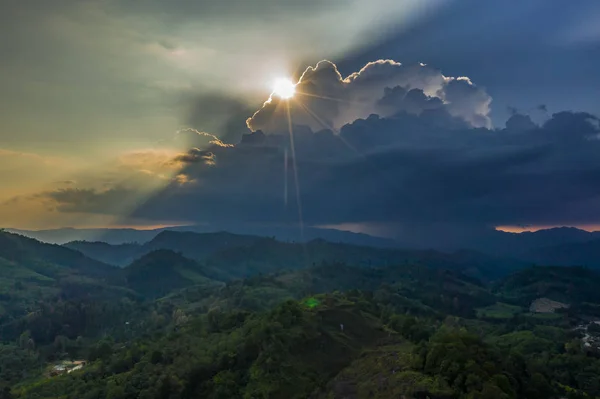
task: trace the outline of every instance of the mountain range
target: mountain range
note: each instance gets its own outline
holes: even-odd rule
[[[208,225],[174,226],[154,229],[110,228],[66,228],[39,230],[5,229],[6,231],[22,235],[49,243],[62,244],[73,241],[99,241],[115,245],[126,243],[137,243],[142,244],[151,240],[162,231],[174,231],[204,233],[210,233],[226,231],[237,234],[270,237],[274,237],[281,241],[296,242],[321,238],[333,242],[341,242],[378,247],[391,247],[399,245],[394,240],[365,234],[333,229],[313,227],[305,227],[301,230],[296,226],[268,226],[244,224],[226,225],[222,224],[218,226]]]
[[[0,332],[4,343],[0,347],[0,377],[4,398],[56,398],[56,392],[65,392],[64,398],[191,398],[195,397],[350,398],[370,397],[377,398],[557,398],[569,391],[583,397],[597,397],[600,392],[596,383],[600,365],[594,340],[587,349],[579,343],[574,328],[579,325],[592,340],[594,321],[600,317],[600,273],[581,267],[533,267],[527,262],[470,250],[450,252],[371,247],[314,239],[302,244],[243,234],[163,231],[146,243],[113,245],[101,242],[73,242],[62,246],[0,231]],[[54,377],[52,371],[66,359],[85,359],[87,365],[65,377]],[[538,301],[564,307],[555,313],[531,313],[530,304]]]
[[[131,262],[137,257],[154,249],[169,248],[186,252],[190,257],[201,258],[205,255],[206,248],[221,248],[226,240],[221,239],[227,234],[239,241],[245,236],[248,243],[258,237],[271,237],[283,242],[307,242],[317,239],[323,239],[330,242],[373,247],[418,250],[433,250],[447,252],[466,250],[502,257],[508,257],[539,264],[580,265],[600,267],[600,232],[590,232],[574,228],[553,228],[534,232],[510,233],[491,229],[470,233],[463,237],[458,238],[450,234],[439,237],[424,238],[416,235],[401,242],[390,239],[332,229],[307,228],[302,235],[295,227],[262,227],[250,226],[221,230],[208,226],[181,226],[149,230],[123,229],[76,229],[72,228],[34,231],[6,229],[8,231],[50,243],[59,243],[86,253],[91,257],[112,264],[122,266]],[[183,232],[205,234],[200,242],[192,244],[194,235],[182,235],[177,239],[192,241],[181,242],[174,246],[169,242],[169,234],[164,232]],[[156,240],[165,240],[164,245]],[[200,247],[192,249],[197,243]]]

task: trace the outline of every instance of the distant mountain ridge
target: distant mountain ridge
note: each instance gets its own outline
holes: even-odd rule
[[[113,246],[103,243],[72,242],[65,245],[70,248],[81,251],[88,256],[107,261],[112,260],[115,265],[126,267],[135,259],[148,256],[155,251],[169,250],[200,263],[213,272],[212,276],[222,281],[288,270],[297,270],[323,263],[336,262],[368,267],[377,267],[398,264],[420,264],[459,271],[483,281],[499,278],[513,271],[527,266],[527,263],[504,257],[492,256],[469,250],[446,253],[430,250],[406,250],[394,248],[380,248],[340,243],[334,243],[319,239],[312,240],[306,243],[296,243],[284,242],[271,238],[233,234],[224,232],[216,233],[200,233],[164,231],[148,242],[142,245],[125,245]]]
[[[74,241],[80,241],[103,242],[114,245],[135,243],[143,244],[151,240],[164,231],[207,233],[228,232],[240,235],[248,235],[264,237],[275,237],[282,241],[308,241],[320,238],[335,242],[341,242],[378,247],[397,247],[398,243],[391,239],[346,231],[326,228],[306,227],[301,231],[297,226],[265,226],[243,225],[194,225],[192,226],[176,226],[147,230],[140,230],[128,228],[81,229],[75,228],[67,228],[43,230],[30,230],[6,229],[6,231],[30,237],[48,243],[64,244]]]
[[[198,260],[202,260],[221,250],[237,247],[247,246],[264,239],[263,237],[241,235],[224,232],[208,233],[180,232],[166,230],[160,232],[151,240],[143,244],[134,243],[113,245],[101,242],[73,241],[63,245],[68,248],[79,251],[93,258],[107,262],[117,266],[126,266],[138,258],[157,250],[170,250],[182,253],[187,257]]]
[[[9,231],[46,242],[64,244],[74,241],[103,242],[114,245],[137,243],[141,245],[152,240],[163,231],[206,233],[228,232],[234,234],[251,236],[272,237],[284,242],[307,242],[319,238],[328,241],[383,248],[430,249],[450,252],[462,249],[472,250],[497,255],[527,258],[533,249],[600,240],[600,232],[591,232],[569,227],[552,228],[533,232],[512,233],[489,229],[478,229],[461,234],[452,234],[451,230],[440,233],[407,235],[402,241],[339,230],[310,227],[304,229],[302,234],[296,226],[263,226],[233,225],[231,226],[179,226],[148,230],[124,229],[77,229],[71,228],[34,231],[7,229]]]

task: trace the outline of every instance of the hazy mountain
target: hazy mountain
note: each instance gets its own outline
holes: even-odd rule
[[[129,263],[135,258],[156,249],[168,249],[181,250],[184,244],[170,243],[169,233],[162,235],[163,232],[211,233],[226,231],[238,236],[250,236],[273,237],[282,242],[308,242],[315,239],[323,239],[330,242],[334,242],[381,248],[429,249],[448,252],[452,252],[463,249],[504,257],[520,258],[531,262],[568,264],[582,264],[582,258],[587,264],[594,259],[578,257],[577,250],[569,251],[569,247],[565,247],[561,255],[559,263],[543,256],[544,252],[543,248],[600,240],[600,232],[589,232],[573,228],[555,228],[517,234],[498,231],[492,229],[456,232],[447,231],[430,234],[415,231],[412,236],[404,238],[402,243],[389,239],[331,229],[306,228],[302,235],[296,227],[284,227],[240,225],[221,228],[214,226],[184,226],[150,230],[120,229],[66,229],[35,231],[18,231],[21,234],[47,242],[68,243],[67,247],[79,250],[96,259],[113,264],[123,266]],[[198,249],[187,246],[186,256],[199,259],[215,251],[208,242]],[[138,251],[134,245],[122,246],[114,248],[103,245],[85,244],[72,241],[100,242],[113,245],[137,243],[142,247]],[[217,249],[232,246],[220,243]]]
[[[465,250],[449,253],[430,250],[406,250],[390,248],[381,248],[330,242],[318,238],[306,243],[283,242],[270,238],[235,234],[223,232],[215,233],[202,233],[163,231],[150,241],[142,245],[125,244],[121,245],[111,245],[104,243],[75,242],[66,244],[70,248],[76,249],[91,257],[120,266],[125,266],[135,259],[157,250],[167,249],[177,252],[186,257],[201,262],[222,273],[221,278],[240,278],[260,273],[264,274],[287,269],[298,269],[326,262],[340,262],[361,266],[381,266],[412,263],[425,264],[433,267],[464,271],[465,273],[483,280],[498,278],[514,270],[527,266],[526,262],[499,256],[487,255],[475,251]]]
[[[91,258],[113,265],[120,266],[124,266],[131,263],[143,253],[142,249],[142,245],[136,243],[124,244],[110,244],[103,242],[74,241],[64,244],[63,246],[80,252]]]
[[[575,228],[563,227],[536,231],[537,232],[511,233],[499,232],[495,236],[488,238],[486,242],[481,245],[479,249],[483,251],[517,255],[521,255],[533,249],[564,244],[585,242],[596,239],[600,239],[600,232],[589,232]]]
[[[8,231],[36,239],[44,242],[62,244],[75,241],[102,242],[114,245],[129,243],[136,243],[143,244],[151,240],[163,231],[193,232],[200,233],[212,233],[226,231],[241,235],[250,235],[266,237],[275,237],[282,241],[308,241],[319,238],[334,242],[341,242],[380,247],[397,247],[398,243],[393,240],[340,230],[310,227],[306,227],[301,232],[297,226],[258,226],[247,224],[225,225],[213,225],[177,226],[148,230],[124,229],[84,229],[68,228],[44,230],[29,230],[7,229]]]
[[[6,231],[18,234],[49,243],[62,244],[73,241],[89,241],[94,242],[98,241],[116,245],[126,243],[143,243],[149,241],[164,229],[148,230],[126,229],[87,229],[65,228],[60,229],[38,230],[30,230],[6,229]]]
[[[246,246],[263,239],[262,237],[241,235],[224,232],[212,233],[203,233],[168,231],[161,231],[151,240],[143,244],[110,244],[102,242],[73,241],[64,245],[69,248],[78,250],[93,258],[119,266],[125,266],[131,263],[135,259],[157,250],[171,250],[182,253],[186,257],[198,260],[202,260],[216,252],[229,248]]]
[[[263,239],[261,237],[228,233],[229,232],[203,233],[187,232],[167,231],[163,231],[150,241],[142,246],[142,252],[147,252],[160,249],[168,249],[181,252],[188,257],[199,260],[211,255],[216,252],[230,248],[243,247],[251,245]]]

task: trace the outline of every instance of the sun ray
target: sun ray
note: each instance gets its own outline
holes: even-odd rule
[[[287,209],[288,199],[288,152],[286,147],[284,150],[284,203],[285,209]]]
[[[298,213],[300,233],[301,239],[304,243],[304,227],[302,209],[300,190],[296,158],[295,147],[290,109],[289,102],[286,102],[287,117],[288,121],[288,125],[290,140],[290,145],[292,160],[292,167],[294,176],[296,192],[296,200],[298,209]]]
[[[300,102],[297,103],[311,116],[319,123],[325,128],[330,130],[334,132],[336,137],[343,143],[351,150],[355,152],[358,155],[366,158],[366,156],[353,146],[349,142],[343,138],[338,129],[337,129],[332,126],[330,126],[325,122],[305,105]]]
[[[318,95],[304,92],[296,90],[295,94],[299,95],[312,97],[320,99],[329,100],[344,103],[351,104],[355,104],[359,105],[366,104],[366,102],[353,101],[345,100],[338,98],[323,96]]]

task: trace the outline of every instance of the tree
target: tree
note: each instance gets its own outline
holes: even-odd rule
[[[62,353],[66,352],[67,347],[69,340],[68,338],[62,335],[57,335],[55,338],[54,343],[54,347],[57,352]]]
[[[23,349],[27,349],[31,338],[31,334],[29,330],[25,331],[20,335],[18,342],[19,347]]]
[[[10,387],[6,386],[2,387],[0,387],[0,399],[13,399],[13,398]]]

